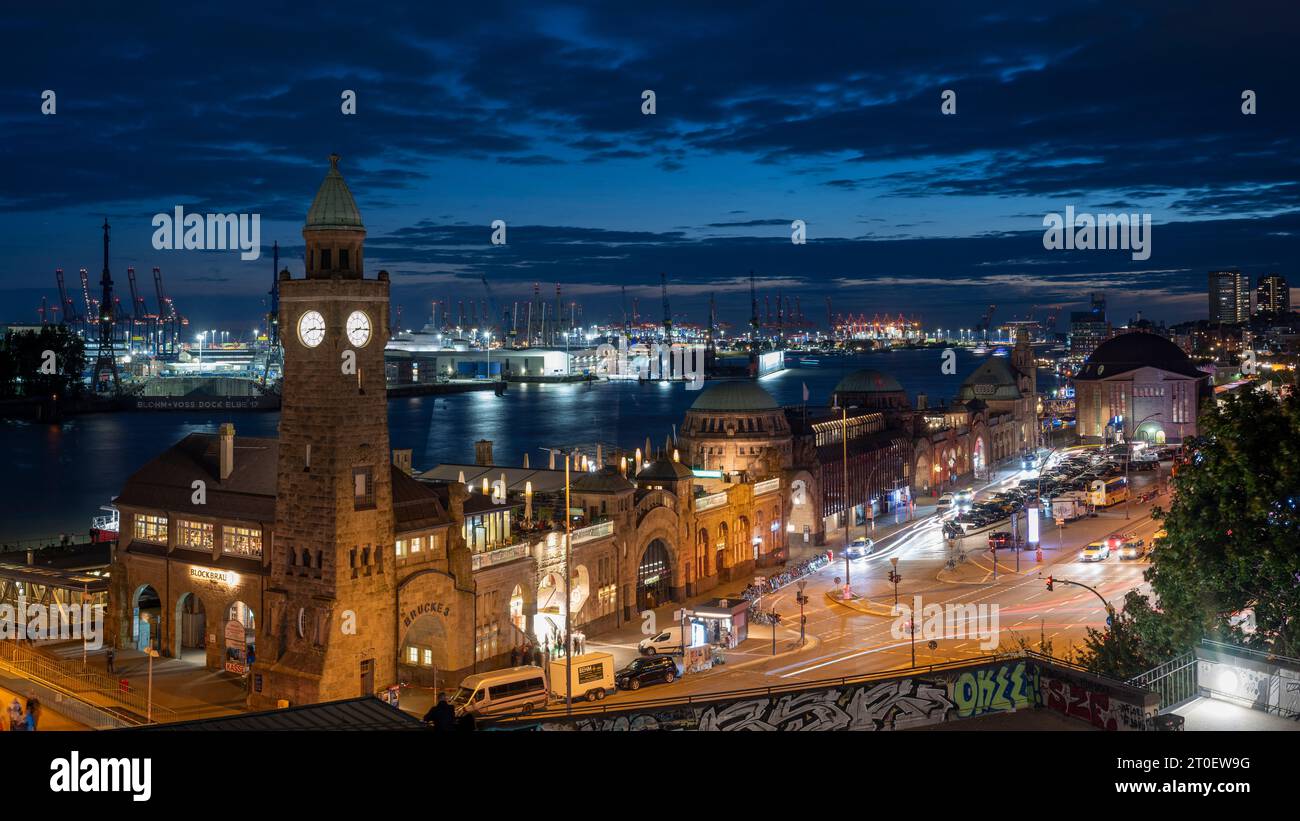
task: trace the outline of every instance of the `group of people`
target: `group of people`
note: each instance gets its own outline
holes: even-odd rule
[[[8,708],[8,720],[5,726],[9,731],[36,731],[40,707],[38,700],[33,697],[28,697],[26,701],[26,709],[18,698],[14,696]]]
[[[531,665],[543,667],[546,659],[564,658],[564,636],[562,631],[553,630],[539,643],[528,642],[519,647],[511,648],[511,666]],[[574,655],[582,655],[586,649],[586,638],[584,633],[575,630],[571,635]]]

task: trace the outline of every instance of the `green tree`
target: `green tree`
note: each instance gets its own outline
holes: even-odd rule
[[[1135,591],[1126,596],[1123,608],[1106,631],[1089,630],[1081,660],[1092,671],[1126,680],[1192,648],[1205,636],[1290,655],[1300,652],[1300,394],[1281,399],[1251,390],[1205,407],[1199,420],[1202,435],[1187,442],[1173,481],[1172,505],[1168,511],[1156,507],[1152,514],[1165,525],[1166,536],[1151,553],[1151,563],[1144,575],[1152,588],[1154,600]],[[1230,621],[1233,615],[1250,608],[1255,612],[1256,631],[1248,635]]]
[[[1159,637],[1173,646],[1188,647],[1209,634],[1292,655],[1300,648],[1300,458],[1300,394],[1282,400],[1251,390],[1205,408],[1200,420],[1202,434],[1186,446],[1187,463],[1178,467],[1170,511],[1155,510],[1168,532],[1145,575],[1157,598],[1163,618],[1148,621],[1153,640]],[[1229,623],[1230,615],[1253,607],[1258,631],[1247,637]]]
[[[38,331],[8,332],[0,349],[0,395],[7,398],[17,397],[78,396],[86,389],[81,375],[86,367],[85,345],[81,338],[62,325],[45,325]],[[47,372],[47,350],[53,353],[53,372]]]

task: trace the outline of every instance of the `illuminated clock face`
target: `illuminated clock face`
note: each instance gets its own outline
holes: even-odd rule
[[[371,333],[371,327],[370,320],[367,314],[361,311],[353,311],[347,319],[346,330],[349,341],[358,348],[366,345],[370,339]]]
[[[314,348],[320,344],[325,334],[325,320],[319,312],[310,309],[302,315],[298,323],[298,335],[300,340],[305,346]]]

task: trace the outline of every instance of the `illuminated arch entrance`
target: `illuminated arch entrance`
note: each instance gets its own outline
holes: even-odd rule
[[[192,593],[184,593],[177,602],[175,617],[173,621],[174,632],[172,651],[174,657],[186,662],[206,666],[206,633],[209,625],[205,608],[201,599]]]
[[[670,554],[664,542],[660,539],[655,539],[646,546],[638,566],[636,599],[638,609],[651,609],[671,600],[671,589],[672,571]]]
[[[138,650],[143,651],[151,646],[156,650],[161,650],[162,602],[157,592],[151,585],[145,584],[137,588],[132,598],[131,646]]]

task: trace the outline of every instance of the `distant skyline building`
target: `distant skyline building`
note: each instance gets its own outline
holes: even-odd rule
[[[1104,294],[1092,293],[1091,298],[1091,306],[1089,310],[1071,312],[1069,339],[1069,357],[1080,363],[1085,359],[1103,342],[1111,335],[1111,327],[1107,317],[1106,299]]]
[[[1284,313],[1290,311],[1290,301],[1289,286],[1285,277],[1275,273],[1262,276],[1257,280],[1255,313]]]
[[[1210,321],[1220,323],[1238,323],[1247,321],[1249,317],[1250,303],[1248,289],[1248,278],[1239,270],[1210,271],[1208,275],[1208,312]]]

